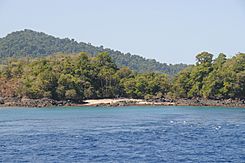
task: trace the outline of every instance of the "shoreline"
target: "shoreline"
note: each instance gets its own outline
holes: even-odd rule
[[[105,106],[109,107],[126,106],[193,106],[220,107],[230,107],[245,108],[245,101],[233,100],[205,100],[181,99],[170,101],[172,100],[162,102],[154,101],[148,101],[141,99],[130,99],[124,98],[122,99],[100,99],[94,100],[96,99],[90,100],[85,100],[86,104],[71,104],[71,106]]]
[[[165,99],[144,100],[144,99],[123,98],[119,98],[97,99],[92,99],[84,100],[83,103],[73,103],[68,100],[69,101],[58,101],[46,98],[38,99],[31,99],[21,98],[23,99],[15,98],[8,98],[10,99],[0,100],[0,107],[37,107],[42,108],[56,106],[76,106],[83,107],[81,106],[87,107],[91,106],[96,107],[103,106],[107,107],[132,106],[207,106],[226,107],[230,107],[245,108],[245,100],[234,100],[230,99],[222,100],[198,99],[177,99],[173,100]]]

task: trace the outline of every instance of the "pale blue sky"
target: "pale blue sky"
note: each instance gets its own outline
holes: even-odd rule
[[[73,38],[78,41],[89,42],[97,46],[103,45],[113,49],[140,55],[147,58],[154,58],[160,62],[173,63],[193,63],[195,60],[195,55],[202,51],[206,51],[216,54],[222,52],[230,56],[240,52],[245,52],[245,1],[241,0],[85,0],[4,0],[0,0],[0,38],[11,32],[24,29],[31,29],[44,32],[62,38],[66,37]]]

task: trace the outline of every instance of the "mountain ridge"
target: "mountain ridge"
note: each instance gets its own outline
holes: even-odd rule
[[[8,34],[4,37],[0,38],[0,57],[2,60],[10,57],[14,58],[29,57],[38,57],[50,55],[61,52],[62,53],[74,53],[85,52],[94,56],[101,52],[107,52],[112,58],[119,68],[120,67],[126,66],[135,71],[140,73],[145,72],[152,72],[165,73],[171,75],[175,75],[181,70],[188,66],[185,64],[173,64],[161,63],[153,59],[147,59],[139,55],[133,55],[129,53],[123,53],[118,50],[114,50],[109,48],[105,48],[102,46],[98,47],[91,44],[90,43],[78,42],[73,39],[65,38],[61,38],[50,35],[43,32],[38,32],[33,30],[27,29],[22,30],[14,32]]]

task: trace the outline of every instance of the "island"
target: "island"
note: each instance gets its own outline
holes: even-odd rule
[[[220,106],[245,107],[245,53],[239,53],[229,58],[221,52],[215,59],[213,54],[206,52],[202,52],[196,55],[196,62],[192,65],[186,65],[182,64],[170,65],[163,64],[155,61],[136,56],[125,54],[101,47],[95,47],[91,45],[83,43],[78,43],[73,40],[67,39],[61,39],[41,33],[28,30],[13,33],[0,40],[0,56],[1,60],[0,69],[0,106],[7,106],[41,107],[54,106],[117,106],[140,105],[183,105],[206,106]],[[13,39],[16,39],[16,43],[12,46]]]

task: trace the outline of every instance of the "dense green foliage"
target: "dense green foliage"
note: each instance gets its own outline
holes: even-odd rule
[[[131,70],[142,73],[145,72],[154,72],[165,73],[171,75],[175,74],[187,66],[187,65],[183,64],[179,64],[169,65],[165,63],[160,63],[153,59],[146,59],[140,56],[136,55],[131,55],[130,53],[124,54],[119,51],[115,51],[107,48],[103,48],[103,46],[97,47],[93,46],[93,45],[81,42],[79,43],[71,39],[66,38],[64,39],[56,38],[41,32],[37,32],[30,30],[23,30],[25,31],[20,31],[9,34],[5,38],[0,38],[0,58],[1,60],[5,59],[9,57],[15,58],[30,57],[37,57],[51,55],[59,52],[68,54],[69,53],[75,53],[86,52],[94,56],[101,52],[107,52],[112,58],[112,59],[116,64],[119,68],[126,66],[130,68]]]
[[[89,44],[79,43],[73,40],[55,38],[46,34],[27,30],[19,32],[15,32],[0,40],[0,56],[17,58],[23,56],[38,56],[49,55],[44,57],[13,59],[0,66],[0,78],[4,84],[9,82],[19,84],[12,88],[18,88],[17,93],[21,97],[25,96],[31,98],[41,98],[45,97],[60,100],[67,100],[80,101],[91,98],[111,98],[120,97],[143,98],[147,99],[164,97],[173,98],[205,98],[212,99],[245,98],[245,54],[240,53],[231,58],[226,58],[225,54],[220,54],[217,58],[213,59],[213,55],[206,52],[199,53],[196,57],[197,61],[195,65],[189,66],[178,73],[173,79],[162,73],[167,71],[169,75],[175,73],[185,66],[175,65],[172,66],[159,63],[154,60],[147,60],[141,57],[134,55],[126,54],[101,47],[95,47]],[[59,51],[70,53],[80,51],[86,51],[79,54],[72,55],[64,54],[48,55]],[[7,84],[3,89],[10,88]],[[85,53],[90,52],[91,54]]]
[[[106,53],[101,53],[94,57],[90,57],[84,53],[77,55],[59,55],[34,59],[36,60],[13,60],[3,67],[1,72],[1,76],[9,79],[16,78],[21,82],[18,92],[19,96],[25,96],[29,98],[48,98],[60,100],[70,100],[79,102],[84,99],[95,98],[129,97],[138,98],[143,98],[147,95],[150,96],[163,95],[167,93],[169,89],[169,83],[166,75],[153,73],[139,74],[133,72],[126,67],[118,68],[113,62],[110,56]]]
[[[245,97],[245,54],[241,53],[229,59],[227,59],[225,55],[221,53],[217,58],[213,60],[213,55],[206,52],[202,52],[196,56],[197,62],[195,66],[189,67],[180,72],[175,79],[173,89],[174,96],[183,98],[187,98],[200,97],[212,99],[242,98],[243,100]]]

